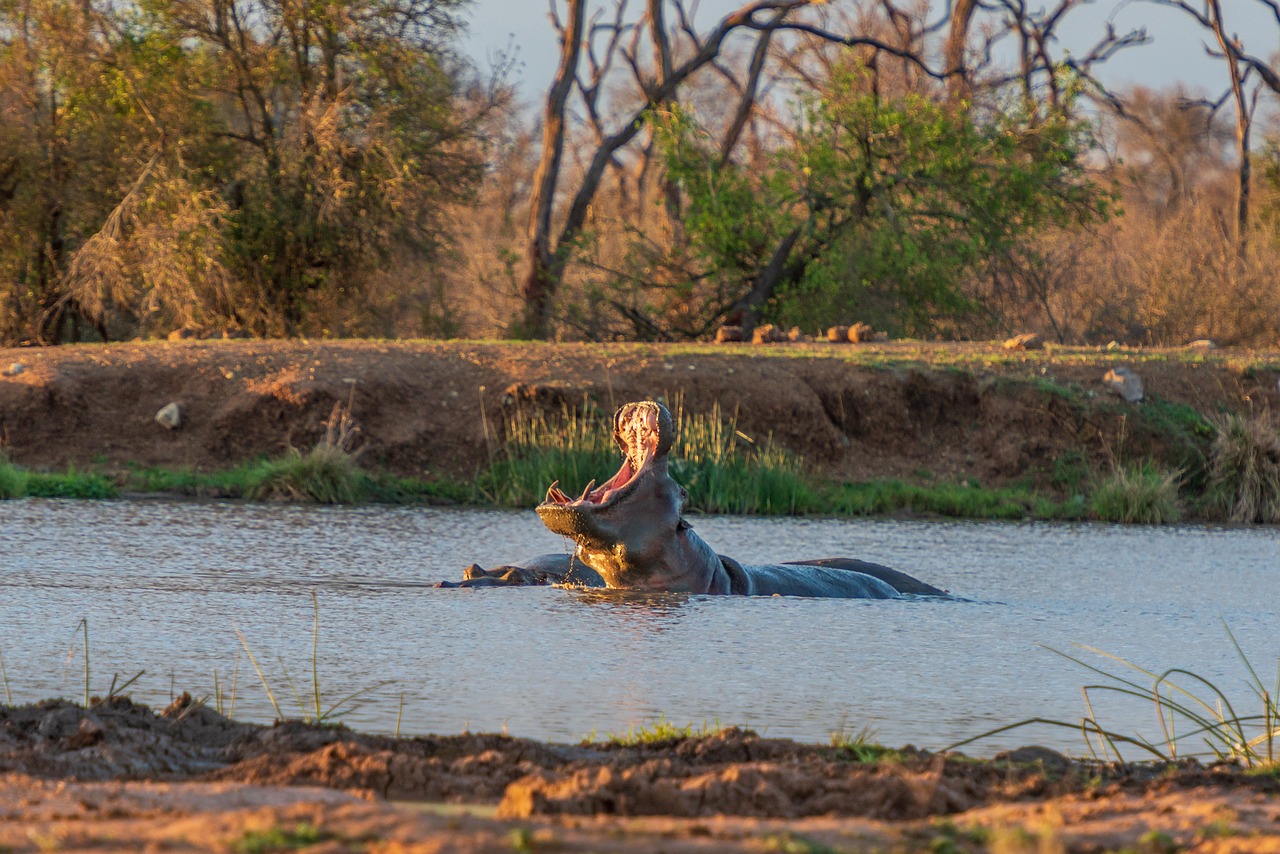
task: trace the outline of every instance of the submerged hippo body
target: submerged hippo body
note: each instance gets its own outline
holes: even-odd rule
[[[688,493],[670,477],[668,454],[674,440],[674,422],[668,410],[658,402],[648,401],[624,405],[614,417],[614,436],[625,457],[619,472],[599,487],[590,484],[576,500],[553,484],[537,512],[548,529],[574,540],[576,548],[572,555],[544,555],[519,564],[487,571],[474,566],[468,568],[461,583],[442,586],[493,586],[519,584],[565,583],[652,592],[864,598],[896,598],[905,594],[945,596],[945,592],[887,567],[852,559],[832,558],[781,564],[745,565],[717,553],[697,535],[683,516]]]

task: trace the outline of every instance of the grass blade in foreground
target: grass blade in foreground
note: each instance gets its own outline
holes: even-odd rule
[[[1057,649],[1045,648],[1105,678],[1107,682],[1082,687],[1088,712],[1078,723],[1036,717],[1003,726],[946,747],[952,750],[993,735],[1035,724],[1079,729],[1092,756],[1098,756],[1091,737],[1099,739],[1103,754],[1113,753],[1121,760],[1118,744],[1136,745],[1161,761],[1206,756],[1222,761],[1232,761],[1250,769],[1273,771],[1277,769],[1276,749],[1280,740],[1280,710],[1275,699],[1280,692],[1280,662],[1278,666],[1277,689],[1267,690],[1229,627],[1227,633],[1252,679],[1253,694],[1262,702],[1259,714],[1240,715],[1226,693],[1212,681],[1188,669],[1175,667],[1157,673],[1120,657],[1092,647],[1081,647],[1146,677],[1149,683],[1112,672]],[[1099,723],[1088,692],[1104,691],[1152,704],[1165,739],[1159,746],[1139,736],[1128,736],[1107,729]],[[1192,739],[1207,749],[1198,754],[1180,746]],[[1187,730],[1179,733],[1179,724],[1190,724]]]

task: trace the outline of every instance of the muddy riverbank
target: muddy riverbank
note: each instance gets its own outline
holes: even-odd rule
[[[1148,457],[1173,468],[1194,459],[1203,415],[1280,409],[1280,355],[1239,351],[1048,349],[1010,353],[997,344],[893,342],[870,345],[556,345],[490,342],[212,341],[136,343],[0,350],[0,447],[13,463],[35,470],[86,469],[117,472],[133,466],[215,471],[317,442],[335,403],[349,403],[367,448],[365,466],[403,476],[470,478],[491,460],[509,419],[589,405],[608,411],[617,403],[658,395],[698,413],[717,405],[756,441],[768,439],[800,455],[823,476],[848,480],[896,478],[920,482],[974,480],[989,488],[1018,483],[1061,492],[1072,487],[1063,461],[1084,470]],[[1146,402],[1125,404],[1102,379],[1112,367],[1128,367],[1143,377]],[[156,423],[157,412],[176,403],[182,420],[173,430]]]
[[[85,708],[60,700],[0,710],[0,844],[6,850],[248,850],[276,850],[316,843],[328,850],[512,851],[709,851],[940,850],[1067,851],[1135,850],[1280,851],[1280,778],[1197,762],[1121,764],[1074,760],[1041,748],[1024,748],[986,761],[906,749],[886,752],[801,744],[737,729],[636,745],[543,743],[500,735],[431,736],[399,739],[295,722],[264,726],[231,721],[185,696],[158,713],[119,697]]]

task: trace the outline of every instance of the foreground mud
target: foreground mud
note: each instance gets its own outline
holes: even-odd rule
[[[290,722],[268,727],[231,721],[184,698],[159,714],[119,697],[87,710],[62,700],[0,709],[0,850],[273,850],[318,843],[323,850],[566,851],[1079,850],[1280,851],[1280,778],[1224,766],[1085,763],[1032,747],[983,762],[910,750],[877,762],[860,762],[849,750],[800,744],[731,728],[711,736],[637,746],[548,744],[492,734],[397,739]]]

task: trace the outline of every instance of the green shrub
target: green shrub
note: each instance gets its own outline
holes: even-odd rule
[[[1272,418],[1264,416],[1246,417],[1230,414],[1214,421],[1217,432],[1210,451],[1210,471],[1208,491],[1210,503],[1233,522],[1280,522],[1280,435]]]
[[[1182,504],[1178,493],[1180,472],[1161,472],[1149,464],[1134,467],[1116,468],[1110,476],[1100,481],[1095,487],[1089,501],[1090,510],[1098,518],[1104,521],[1145,524],[1164,524],[1178,521],[1182,516]]]

